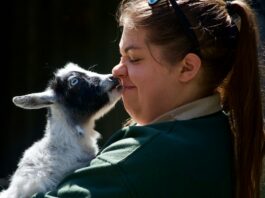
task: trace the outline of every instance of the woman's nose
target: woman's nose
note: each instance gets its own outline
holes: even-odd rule
[[[129,74],[127,72],[127,68],[121,61],[119,64],[113,67],[112,72],[113,76],[118,77],[120,78],[125,77]]]

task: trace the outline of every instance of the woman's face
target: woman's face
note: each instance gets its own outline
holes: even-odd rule
[[[161,115],[178,106],[179,85],[180,85],[177,79],[179,63],[173,66],[168,64],[161,57],[161,49],[157,46],[151,45],[146,43],[146,31],[141,29],[127,29],[125,26],[119,45],[120,47],[121,59],[119,64],[113,68],[113,75],[120,78],[123,86],[122,99],[126,110],[133,119],[139,124],[148,124]]]

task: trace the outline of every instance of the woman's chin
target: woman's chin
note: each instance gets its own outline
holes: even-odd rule
[[[131,117],[135,117],[136,114],[137,116],[137,111],[138,113],[140,108],[139,106],[136,98],[132,97],[128,97],[130,96],[128,95],[124,94],[126,95],[122,95],[122,99],[124,107],[126,111]]]

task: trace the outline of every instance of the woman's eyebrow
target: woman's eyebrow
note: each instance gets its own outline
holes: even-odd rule
[[[133,50],[138,50],[143,49],[141,47],[133,45],[129,45],[131,46],[126,47],[124,50],[125,53],[128,53],[128,51]],[[120,48],[120,50],[121,50],[121,49]]]

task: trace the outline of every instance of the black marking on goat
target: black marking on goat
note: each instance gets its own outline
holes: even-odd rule
[[[95,113],[109,102],[109,98],[107,93],[103,89],[100,85],[101,79],[98,77],[93,76],[89,77],[85,74],[80,72],[72,72],[67,75],[63,77],[57,77],[50,82],[50,86],[55,92],[57,96],[58,103],[63,105],[66,112],[71,118],[74,122],[78,122],[78,123],[86,121],[89,117]],[[72,76],[77,78],[79,82],[75,86],[71,87],[68,84],[68,79]]]

